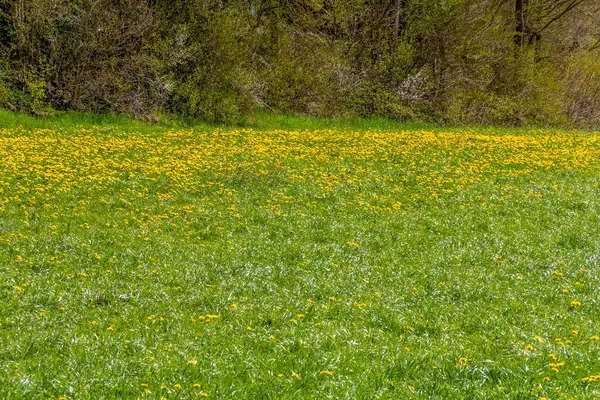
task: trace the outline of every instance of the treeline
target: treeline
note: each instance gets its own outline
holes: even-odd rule
[[[400,119],[420,119],[451,123],[504,124],[539,124],[585,126],[600,126],[600,3],[596,0],[0,0],[0,106],[37,113],[59,110],[124,113],[151,119],[164,113],[217,121],[235,121],[259,109],[323,116],[352,115],[382,115]]]

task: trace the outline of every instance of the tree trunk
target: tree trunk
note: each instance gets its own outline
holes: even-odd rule
[[[407,0],[396,0],[396,9],[394,25],[394,35],[397,37],[401,37],[406,27],[406,12]]]
[[[515,21],[516,23],[514,39],[515,43],[518,47],[522,47],[525,43],[525,9],[524,4],[526,0],[515,0]]]

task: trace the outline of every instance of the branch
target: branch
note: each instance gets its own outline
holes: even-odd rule
[[[573,0],[563,11],[553,18],[548,21],[543,27],[536,32],[536,34],[540,34],[545,30],[552,24],[561,18],[569,12],[581,4],[585,0]]]

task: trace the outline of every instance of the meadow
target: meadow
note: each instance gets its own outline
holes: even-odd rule
[[[597,133],[536,130],[453,129],[423,126],[405,126],[381,120],[330,123],[279,119],[249,127],[161,126],[116,119],[37,120],[2,111],[0,121],[0,398],[21,399],[363,398],[368,399],[587,399],[600,398],[600,138]]]

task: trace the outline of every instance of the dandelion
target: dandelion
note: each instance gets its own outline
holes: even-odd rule
[[[294,373],[291,374],[292,378],[294,378],[298,380],[300,380],[301,377],[299,373],[292,372]]]
[[[192,359],[188,361],[188,365],[197,365],[197,360],[193,359]]]
[[[320,371],[320,374],[323,375],[332,376],[334,373],[332,371],[326,370]]]
[[[574,302],[573,300],[570,304],[572,308],[577,308],[581,306],[583,304],[579,301],[575,300]]]
[[[528,344],[523,350],[523,352],[532,351],[536,350],[535,349],[531,344]]]
[[[113,332],[115,329],[113,325],[110,325],[107,329],[108,331]]]
[[[195,388],[199,388],[202,386],[198,383],[194,383],[193,386]]]

